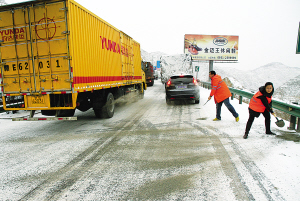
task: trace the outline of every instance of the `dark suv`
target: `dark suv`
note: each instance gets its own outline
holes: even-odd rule
[[[194,75],[186,74],[183,74],[179,75],[174,75],[170,77],[169,81],[165,84],[166,90],[166,101],[168,105],[171,101],[178,100],[194,100],[196,104],[199,104],[200,100],[200,92],[199,87],[197,81],[193,76]]]

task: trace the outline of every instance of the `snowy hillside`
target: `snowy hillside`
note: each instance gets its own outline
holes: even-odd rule
[[[300,104],[300,88],[299,90],[300,82],[300,75],[299,75],[296,77],[291,79],[287,82],[282,85],[281,87],[276,90],[276,94],[274,94],[274,97],[281,100],[286,100],[290,102],[296,102]]]
[[[249,71],[244,71],[228,67],[224,68],[221,67],[222,64],[218,63],[214,64],[214,70],[220,75],[224,78],[227,77],[231,80],[232,83],[236,83],[237,84],[231,87],[246,89],[251,91],[255,91],[267,81],[273,82],[274,86],[277,89],[283,85],[291,79],[295,78],[296,76],[300,75],[300,68],[290,67],[283,65],[284,64],[274,62]],[[208,72],[208,66],[201,71],[200,75],[203,79],[207,78]]]
[[[156,61],[160,60],[161,56],[165,55],[167,55],[161,52],[159,52],[149,53],[141,49],[141,56],[143,61],[150,62],[155,66],[156,66]]]
[[[179,74],[183,72],[186,73],[192,73],[191,59],[188,55],[182,54],[178,55],[168,56],[161,56],[161,69],[162,81],[163,83],[167,81],[171,75],[175,74]]]
[[[300,102],[300,68],[296,67],[289,67],[281,63],[273,62],[249,71],[241,70],[235,68],[227,67],[222,67],[222,63],[214,63],[213,68],[221,77],[228,80],[230,87],[256,92],[260,86],[264,85],[267,81],[273,82],[275,89],[274,97],[281,100],[286,100],[292,102]],[[173,72],[178,71],[179,67],[184,67],[187,73],[193,73],[195,77],[196,77],[202,81],[210,82],[208,75],[209,71],[209,62],[200,62],[196,61],[192,63],[192,67],[190,64],[190,60],[185,57],[187,56],[183,54],[170,56],[166,56],[165,54],[158,52],[152,54],[142,51],[142,57],[153,58],[158,58],[155,62],[161,58],[161,65],[167,67],[169,72]],[[195,66],[200,66],[200,73],[194,72]]]

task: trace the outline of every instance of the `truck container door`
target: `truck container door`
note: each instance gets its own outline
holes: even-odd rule
[[[2,39],[1,50],[1,59],[4,64],[2,76],[3,77],[4,93],[27,93],[50,92],[71,90],[71,77],[68,44],[67,12],[65,8],[65,1],[52,3],[39,2],[22,7],[15,8],[1,12],[0,17],[5,20],[0,21],[0,31]]]
[[[131,84],[134,74],[134,65],[133,56],[134,58],[133,49],[133,42],[132,38],[125,34],[124,32],[120,32],[121,50],[122,71],[122,76],[124,85],[125,84]]]

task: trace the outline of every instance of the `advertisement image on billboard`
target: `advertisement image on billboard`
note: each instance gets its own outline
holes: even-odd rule
[[[217,35],[201,35],[185,34],[184,43],[184,54],[191,54],[193,60],[203,60],[224,61],[238,61],[238,42],[239,36]]]

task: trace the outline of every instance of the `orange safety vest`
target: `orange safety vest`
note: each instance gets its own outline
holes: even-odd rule
[[[253,110],[254,111],[262,113],[264,112],[266,108],[263,104],[261,100],[261,99],[258,98],[258,96],[262,96],[263,95],[259,90],[251,99],[249,104],[249,108]],[[268,101],[269,105],[272,99],[272,96],[271,98],[267,97],[266,97]]]
[[[219,103],[232,96],[232,95],[228,87],[224,81],[222,80],[220,75],[214,75],[211,80],[211,85],[212,89],[210,95],[210,96],[214,96],[215,102],[218,103]]]

